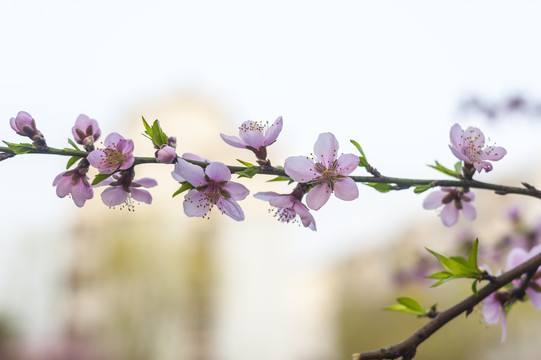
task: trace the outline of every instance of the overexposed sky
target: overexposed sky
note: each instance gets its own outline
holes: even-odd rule
[[[319,133],[331,131],[338,137],[343,152],[355,152],[348,139],[360,141],[373,165],[386,175],[408,177],[440,177],[424,165],[436,159],[451,166],[455,161],[447,146],[449,127],[458,120],[455,109],[461,98],[473,93],[496,99],[519,91],[541,99],[540,1],[264,1],[24,1],[4,0],[0,6],[0,123],[0,140],[23,141],[9,128],[9,119],[24,109],[32,114],[51,147],[64,147],[76,117],[82,112],[98,120],[105,134],[114,130],[136,104],[180,92],[196,92],[214,101],[233,121],[228,128],[209,135],[209,141],[216,141],[219,132],[230,134],[243,120],[273,120],[279,115],[284,116],[284,130],[275,146],[282,153],[293,155],[309,154]],[[11,263],[18,239],[32,235],[32,229],[58,229],[78,212],[70,199],[58,199],[51,184],[55,176],[64,169],[65,159],[34,155],[0,162],[2,234],[0,238],[0,263]],[[346,204],[334,198],[315,215],[319,233],[313,234],[308,229],[297,250],[305,257],[319,259],[343,255],[353,247],[363,246],[364,235],[387,237],[418,217],[437,218],[421,209],[421,198],[408,193],[382,195],[361,185],[360,200]],[[490,182],[497,178],[496,171],[517,171],[530,165],[532,154],[539,154],[539,123],[519,118],[494,125],[480,118],[471,118],[467,125],[481,126],[496,144],[508,147],[508,156],[495,166],[494,173],[480,177]],[[0,275],[0,283],[10,276],[8,269]],[[233,165],[235,159],[216,159]],[[181,148],[183,134],[176,134]],[[306,251],[306,240],[314,245]]]

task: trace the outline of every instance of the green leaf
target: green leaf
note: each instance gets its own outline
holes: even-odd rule
[[[372,187],[378,191],[382,193],[386,193],[393,189],[393,186],[389,184],[383,183],[365,183],[365,185]]]
[[[426,278],[435,279],[445,279],[452,276],[452,273],[447,271],[442,271],[440,272],[439,272],[426,276]]]
[[[459,162],[455,163],[454,167],[455,171],[457,174],[461,174],[462,172],[462,161],[457,161]]]
[[[362,157],[366,159],[366,157],[364,151],[363,151],[361,146],[356,141],[351,139],[350,141],[358,150],[362,156]]]
[[[288,177],[278,176],[276,177],[271,179],[266,181],[266,182],[270,182],[285,181],[293,182],[294,181],[290,178]]]
[[[73,140],[68,138],[68,143],[76,150],[81,151],[79,147],[77,145]]]
[[[443,279],[442,279],[435,283],[430,286],[432,287],[436,287],[444,283],[447,283],[445,282],[458,278],[454,276],[450,276],[450,277]]]
[[[472,272],[467,265],[467,261],[463,258],[457,257],[449,258],[427,248],[425,249],[433,254],[442,265],[454,275],[462,275],[471,274]]]
[[[66,167],[66,169],[68,169],[76,162],[80,159],[82,158],[77,156],[72,156],[68,161]]]
[[[161,147],[162,145],[167,144],[167,137],[164,133],[161,128],[158,120],[155,120],[152,126],[152,139],[154,143],[157,147]]]
[[[415,194],[419,194],[424,192],[432,188],[432,185],[419,185],[414,188],[414,192]]]
[[[251,167],[255,166],[255,165],[248,162],[242,161],[244,160],[236,159],[238,162],[247,167]]]
[[[460,172],[455,172],[455,171],[445,167],[446,166],[441,165],[438,161],[434,161],[436,165],[428,165],[428,166],[445,174],[451,176],[458,178],[460,178],[461,175]]]
[[[467,262],[470,269],[476,271],[476,272],[480,272],[478,265],[477,259],[478,253],[478,249],[479,241],[477,237],[469,254]]]
[[[419,302],[418,302],[412,298],[408,297],[401,297],[397,298],[398,303],[403,305],[412,310],[419,312],[423,312],[425,311]]]
[[[238,175],[238,178],[246,177],[247,178],[251,178],[260,172],[260,168],[258,166],[254,166],[252,167],[248,167],[247,169],[234,173]]]
[[[477,286],[477,285],[479,281],[477,278],[472,284],[471,288],[473,293],[473,294],[477,296],[478,295]]]
[[[21,143],[19,144],[3,141],[8,147],[8,148],[16,154],[23,154],[27,153],[33,149],[35,149],[35,146],[31,144],[25,143]]]
[[[114,174],[104,174],[98,173],[100,174],[97,174],[92,182],[92,185],[96,185],[102,181],[108,178]]]
[[[146,121],[144,117],[142,117],[142,120],[145,128],[145,132],[150,136],[152,136],[152,130],[150,126]]]
[[[186,181],[185,181],[180,184],[182,184],[180,188],[174,193],[173,193],[172,197],[174,197],[180,194],[185,191],[196,188],[188,182]]]

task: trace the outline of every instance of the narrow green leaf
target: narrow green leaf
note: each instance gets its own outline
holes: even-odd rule
[[[451,276],[450,277],[443,279],[442,279],[430,286],[431,287],[436,287],[456,278],[457,277]]]
[[[68,143],[76,150],[81,151],[79,147],[77,145],[73,140],[68,138]]]
[[[251,167],[255,166],[255,165],[248,162],[242,161],[244,160],[236,159],[238,162],[247,167]]]
[[[477,279],[475,280],[474,280],[471,287],[473,294],[477,296],[478,294],[477,288],[477,284],[479,280]]]
[[[462,170],[462,161],[457,161],[459,162],[455,163],[454,167],[455,171],[457,174],[461,174]]]
[[[154,143],[157,147],[161,147],[162,145],[167,144],[167,137],[166,137],[161,128],[158,120],[155,120],[152,126],[152,139]],[[164,135],[165,137],[165,142],[163,141]]]
[[[114,174],[104,174],[98,173],[100,174],[97,174],[92,182],[92,185],[96,185],[102,181],[108,178]]]
[[[172,197],[174,197],[182,193],[183,192],[194,188],[195,187],[188,182],[186,181],[181,183],[182,184],[180,188],[174,193],[173,193]]]
[[[477,257],[478,255],[478,248],[479,242],[478,238],[477,238],[474,243],[472,248],[469,254],[467,262],[469,267],[471,270],[479,273],[480,271],[478,267]]]
[[[146,121],[144,117],[142,117],[142,120],[145,128],[145,132],[150,136],[152,136],[152,129],[148,123]]]
[[[270,182],[287,181],[292,182],[292,179],[288,178],[289,177],[278,176],[276,177],[266,181],[266,182]]]
[[[82,158],[77,156],[72,156],[68,161],[66,167],[66,169],[68,169],[76,162],[80,159]]]
[[[427,248],[424,248],[428,251],[433,254],[442,265],[452,273],[456,275],[472,274],[468,266],[463,264],[461,260],[458,260],[459,257],[449,258]],[[461,258],[465,263],[465,259]]]
[[[23,154],[27,153],[33,149],[35,149],[34,145],[26,143],[21,143],[19,144],[3,141],[8,147],[8,148],[16,154]]]
[[[419,194],[424,192],[432,188],[432,186],[430,185],[419,185],[414,188],[414,192],[415,194]]]
[[[358,150],[364,159],[366,159],[366,157],[364,151],[363,151],[361,146],[356,141],[351,139],[350,141]]]
[[[408,297],[401,297],[397,298],[398,303],[403,305],[407,307],[412,310],[419,312],[424,312],[424,309],[421,304],[412,298]]]
[[[372,187],[378,191],[382,193],[386,193],[393,189],[393,186],[389,184],[383,183],[365,183],[365,185]]]
[[[435,279],[445,279],[452,276],[453,275],[451,272],[445,271],[442,271],[426,276],[426,278]]]
[[[446,166],[441,165],[438,161],[434,161],[436,165],[428,165],[428,166],[445,174],[451,176],[458,178],[460,178],[460,173],[455,172],[455,171],[445,167]]]
[[[237,172],[234,174],[238,175],[238,178],[246,177],[247,178],[251,178],[260,172],[260,168],[257,166],[252,166],[254,167],[250,167],[242,171]]]

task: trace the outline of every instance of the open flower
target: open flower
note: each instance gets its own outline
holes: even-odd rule
[[[521,248],[513,248],[508,255],[507,260],[507,268],[512,269],[536,255],[541,252],[541,245],[537,245],[528,252]],[[541,275],[538,271],[531,281],[530,285],[528,287],[525,291],[528,296],[530,301],[537,309],[541,309],[541,292],[537,291],[541,288],[541,278],[538,276]],[[520,286],[520,282],[524,279],[520,278],[514,280],[513,283],[516,287]]]
[[[72,133],[74,138],[76,142],[85,146],[93,145],[93,143],[101,136],[101,131],[97,122],[95,119],[90,119],[87,115],[81,114],[77,118],[75,124],[72,129]]]
[[[291,222],[295,222],[296,216],[298,215],[304,227],[307,227],[316,232],[316,227],[315,220],[305,205],[293,194],[279,194],[275,192],[258,192],[254,197],[265,201],[269,201],[269,204],[277,208],[275,214],[279,221],[288,223]]]
[[[501,342],[504,342],[506,335],[506,319],[505,302],[507,298],[506,293],[494,292],[487,297],[483,301],[482,313],[485,321],[488,324],[496,324],[500,322],[502,330]]]
[[[458,220],[459,211],[461,211],[466,218],[473,221],[476,217],[476,209],[471,203],[474,199],[474,195],[472,191],[464,192],[460,189],[447,187],[442,187],[441,189],[433,192],[426,197],[423,203],[424,209],[430,210],[438,208],[443,205],[443,208],[440,215],[442,223],[446,226],[453,226]]]
[[[134,157],[132,153],[134,149],[133,140],[125,139],[118,133],[112,133],[107,136],[104,143],[106,147],[105,149],[98,149],[91,151],[87,157],[90,164],[98,169],[100,173],[106,174],[110,174],[118,170],[125,170],[131,167],[134,162]]]
[[[266,148],[268,146],[275,142],[282,129],[283,123],[282,117],[281,116],[276,119],[272,125],[268,126],[268,123],[265,123],[253,121],[245,121],[239,128],[239,137],[220,134],[221,138],[228,144],[235,147],[248,149],[255,153],[257,158],[260,160],[266,160],[267,155]]]
[[[102,192],[101,197],[104,204],[110,207],[125,204],[131,212],[134,207],[133,200],[151,204],[152,200],[152,196],[148,191],[140,188],[150,188],[157,185],[157,180],[150,178],[142,178],[137,180],[133,180],[134,176],[134,172],[130,170],[126,171],[121,171],[115,174],[110,178],[105,179],[96,186],[110,186]]]
[[[314,153],[312,159],[305,156],[298,156],[290,157],[285,160],[284,168],[287,175],[295,181],[302,183],[306,183],[315,186],[308,192],[307,199],[307,203],[308,207],[314,210],[320,209],[328,200],[332,192],[340,199],[348,201],[358,198],[359,192],[356,184],[348,175],[356,169],[359,163],[359,157],[353,154],[342,154],[337,159],[337,154],[339,146],[338,142],[332,133],[321,133],[314,146]]]
[[[506,155],[506,151],[503,147],[487,146],[485,148],[485,138],[481,130],[475,127],[469,127],[464,131],[459,124],[454,124],[450,131],[450,138],[451,144],[449,146],[454,155],[460,160],[468,164],[472,164],[479,173],[483,170],[486,172],[492,171],[493,165],[486,160],[495,161],[499,160]]]
[[[60,173],[60,174],[56,176],[53,182],[53,186],[56,186],[56,195],[63,199],[66,195],[70,194],[76,206],[83,207],[87,199],[91,199],[93,196],[93,190],[88,181],[89,179],[86,175],[88,168],[88,163],[83,159],[80,164],[76,169]]]
[[[217,162],[210,163],[205,169],[179,158],[175,166],[173,177],[177,179],[179,178],[189,182],[195,188],[188,191],[183,204],[185,214],[190,217],[203,217],[209,213],[214,205],[223,213],[238,221],[244,220],[244,214],[241,208],[237,203],[238,200],[243,200],[249,194],[249,190],[241,184],[230,181],[231,173],[228,167],[221,163]]]

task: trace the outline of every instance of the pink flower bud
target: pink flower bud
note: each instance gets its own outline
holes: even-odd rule
[[[169,164],[173,162],[176,158],[177,156],[173,147],[167,145],[163,145],[160,149],[156,151],[155,155],[158,161],[158,162],[163,163]]]

